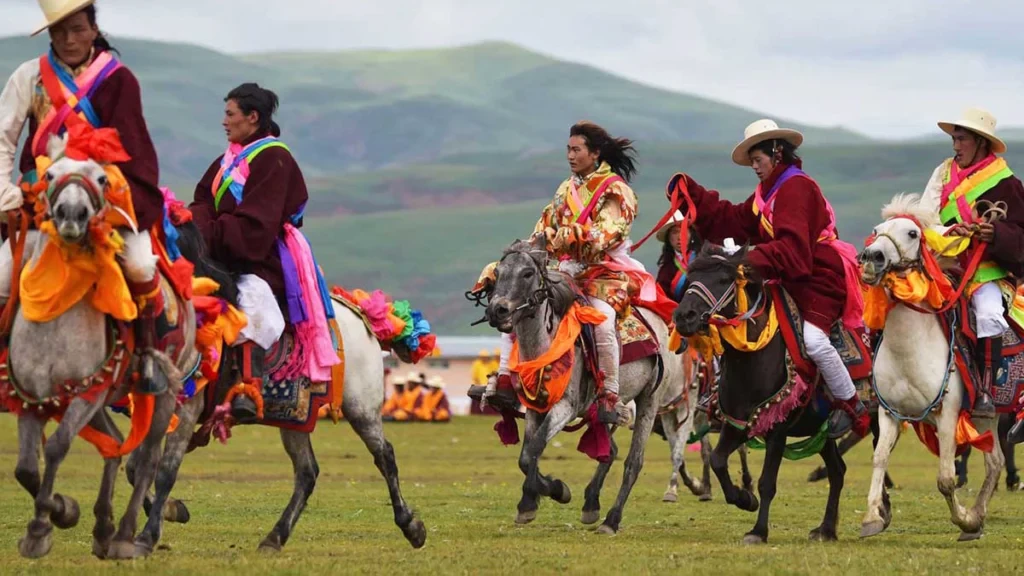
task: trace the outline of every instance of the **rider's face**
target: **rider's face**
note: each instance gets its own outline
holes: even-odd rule
[[[679,250],[680,248],[679,244],[680,238],[680,226],[676,225],[669,230],[667,237],[668,242],[674,249]]]
[[[246,114],[240,109],[235,101],[229,99],[225,104],[225,114],[222,122],[228,141],[232,143],[241,144],[251,137],[257,131],[259,123],[258,113],[254,111]]]
[[[771,157],[760,150],[753,150],[749,156],[751,162],[751,166],[755,173],[762,182],[766,181],[771,175],[774,169],[774,163]]]
[[[954,154],[954,160],[961,169],[965,169],[982,159],[987,154],[987,150],[980,150],[986,147],[986,140],[969,131],[959,127],[954,127],[952,135],[952,139]]]
[[[597,169],[598,154],[590,150],[584,138],[580,136],[571,136],[567,145],[567,159],[573,173],[584,176],[590,173]]]
[[[90,23],[87,16],[84,12],[79,12],[49,28],[51,43],[59,59],[70,66],[75,67],[85,62],[90,55],[93,44],[99,33],[98,28]]]

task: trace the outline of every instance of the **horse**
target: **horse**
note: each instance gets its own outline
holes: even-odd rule
[[[344,417],[372,454],[376,466],[386,481],[394,514],[394,521],[413,548],[424,547],[427,535],[425,525],[408,506],[401,493],[398,468],[393,447],[384,434],[381,413],[384,396],[384,371],[381,345],[369,331],[361,318],[349,308],[332,301],[344,349],[344,388],[342,410]],[[191,517],[184,503],[170,497],[181,465],[206,402],[203,394],[197,394],[178,408],[179,425],[176,431],[169,435],[155,483],[155,494],[147,508],[150,517],[136,543],[141,549],[152,550],[160,540],[163,520],[186,523]],[[259,545],[260,551],[277,552],[286,544],[314,489],[320,471],[308,433],[280,427],[280,438],[294,466],[294,492],[279,520]],[[196,267],[196,275],[210,277],[222,285],[217,294],[229,300],[238,293],[233,279],[223,266],[211,260],[207,255],[198,228],[192,223],[178,226],[180,251],[189,261],[203,263]],[[219,377],[230,385],[236,382],[237,372],[227,366],[231,354],[225,354]],[[126,470],[130,481],[137,481],[133,476],[134,453]],[[408,360],[408,351],[396,345],[395,353]]]
[[[844,436],[838,443],[837,447],[840,455],[844,455],[865,438],[851,431]],[[870,418],[870,429],[872,436],[872,444],[873,448],[877,446],[879,436],[878,411],[877,406],[869,406]],[[808,474],[807,481],[812,483],[827,479],[827,471],[824,466],[820,466]],[[887,489],[893,489],[895,485],[887,471],[884,478],[884,484]]]
[[[824,440],[817,451],[827,467],[830,486],[823,522],[809,533],[810,540],[837,541],[838,506],[846,468],[833,440],[820,433],[827,422],[827,412],[796,406],[788,413],[771,414],[797,398],[786,345],[780,330],[758,349],[750,352],[739,350],[724,340],[721,359],[722,373],[718,384],[719,408],[724,421],[720,437],[710,457],[711,466],[720,482],[727,502],[747,511],[759,511],[754,528],[742,539],[745,544],[762,544],[767,542],[769,529],[769,509],[776,493],[778,471],[786,449],[786,437],[811,436]],[[674,316],[675,329],[684,337],[702,336],[708,332],[711,318],[719,314],[740,320],[737,303],[741,289],[749,302],[772,301],[767,289],[743,262],[746,250],[733,255],[706,242],[699,256],[690,266],[686,289]],[[762,502],[749,489],[737,487],[728,473],[728,456],[748,441],[748,431],[761,417],[768,417],[770,422],[781,419],[765,432],[765,458],[758,486]],[[750,323],[742,323],[756,339],[765,329],[764,314],[753,314]]]
[[[1004,461],[1001,450],[993,450],[985,455],[986,476],[973,507],[965,510],[956,493],[957,478],[955,474],[956,436],[965,390],[959,371],[953,367],[950,339],[946,336],[940,314],[928,313],[925,302],[916,309],[897,303],[888,313],[882,339],[875,358],[874,386],[878,395],[889,407],[879,413],[880,437],[874,452],[872,481],[868,497],[868,507],[862,524],[861,537],[878,535],[888,527],[891,517],[888,495],[882,484],[892,450],[899,433],[899,419],[921,422],[936,428],[939,458],[938,490],[945,498],[951,513],[953,523],[961,529],[960,542],[981,538],[988,503],[996,487]],[[875,227],[873,238],[861,254],[861,281],[870,286],[877,286],[888,273],[903,274],[923,270],[922,251],[928,248],[923,242],[925,228],[939,224],[937,215],[920,206],[918,194],[897,195],[882,211],[883,223]],[[995,431],[996,418],[977,420],[978,432]],[[947,364],[938,358],[951,360]]]
[[[528,241],[516,241],[506,250],[497,266],[495,282],[487,288],[486,317],[490,325],[502,332],[515,334],[523,362],[539,358],[548,352],[563,320],[578,301],[579,292],[570,277],[548,268],[548,255],[544,235],[536,235]],[[581,339],[571,344],[574,362],[566,368],[569,380],[563,396],[541,413],[531,406],[526,410],[524,440],[519,458],[519,467],[525,477],[515,519],[516,524],[526,524],[536,520],[540,495],[564,504],[571,502],[571,490],[562,480],[544,475],[539,470],[539,460],[549,442],[571,421],[578,417],[586,417],[596,397],[596,382],[591,370],[585,369],[585,351]],[[620,368],[620,397],[623,403],[636,402],[636,416],[630,448],[624,464],[622,483],[614,504],[597,530],[601,534],[614,535],[619,530],[624,506],[643,465],[644,450],[658,409],[660,374],[659,363],[663,365],[664,381],[682,381],[680,359],[665,348],[669,335],[666,323],[648,310],[636,309],[652,329],[659,345],[658,354],[624,364]],[[612,437],[610,457],[601,462],[586,489],[581,522],[587,525],[597,523],[600,518],[600,491],[618,450]],[[608,426],[609,434],[613,434],[617,426]]]
[[[86,426],[120,444],[125,440],[104,407],[122,398],[131,391],[131,375],[137,368],[123,342],[124,335],[86,296],[61,315],[47,322],[28,321],[19,305],[10,334],[9,373],[2,378],[25,402],[18,413],[19,452],[15,476],[18,482],[35,499],[35,514],[17,548],[24,558],[41,558],[51,550],[53,525],[65,530],[76,525],[80,515],[79,504],[71,497],[53,492],[57,472],[73,440]],[[105,456],[101,485],[94,509],[96,523],[93,532],[92,553],[102,559],[128,559],[140,555],[133,542],[139,509],[154,476],[161,446],[173,413],[182,377],[199,357],[194,351],[195,315],[191,305],[180,299],[178,321],[183,331],[183,351],[176,364],[159,352],[154,377],[167,381],[167,391],[154,397],[151,425],[138,446],[136,484],[116,532],[113,520],[113,492],[123,444]],[[48,144],[48,157],[55,159],[43,177],[48,184],[46,214],[56,230],[54,237],[32,231],[24,236],[24,254],[29,257],[28,266],[34,266],[51,242],[59,242],[69,247],[93,249],[96,236],[91,229],[111,207],[104,199],[110,183],[102,165],[92,160],[74,160],[64,155],[68,139],[52,137]],[[45,466],[41,480],[39,472],[39,451],[46,422],[51,415],[61,421],[43,447]],[[3,258],[12,258],[11,248],[4,248]],[[156,262],[135,265],[156,268]],[[21,218],[31,218],[25,211]]]
[[[1014,415],[1009,413],[999,414],[998,425],[998,435],[999,445],[1004,457],[1007,475],[1005,481],[1006,491],[1015,492],[1021,489],[1021,481],[1018,469],[1015,464],[1015,445],[1008,441],[1007,435],[1014,422]],[[968,482],[968,460],[973,448],[968,446],[955,462],[955,468],[957,476],[957,488],[964,487]]]

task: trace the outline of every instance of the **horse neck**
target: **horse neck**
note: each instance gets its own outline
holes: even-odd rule
[[[944,359],[948,352],[948,342],[937,314],[919,312],[899,304],[888,313],[884,330],[883,344],[896,353],[898,357],[913,358],[923,355],[930,357],[936,353],[935,347],[940,345],[943,350],[942,356]]]
[[[549,350],[561,319],[552,309],[549,301],[545,300],[536,309],[534,314],[522,317],[516,324],[515,333],[519,348],[519,356],[521,360],[526,361],[532,360],[541,356]],[[552,329],[548,330],[549,316],[552,316],[551,323]]]

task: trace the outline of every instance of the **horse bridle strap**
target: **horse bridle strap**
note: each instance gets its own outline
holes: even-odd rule
[[[70,173],[62,176],[56,180],[51,182],[47,190],[47,197],[51,206],[55,203],[61,192],[69,185],[73,183],[82,186],[86,191],[93,205],[94,210],[98,212],[105,206],[105,199],[102,190],[97,189],[91,180],[79,174]]]

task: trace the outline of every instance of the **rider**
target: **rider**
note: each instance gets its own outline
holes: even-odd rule
[[[996,120],[988,111],[970,107],[957,122],[939,122],[939,127],[952,137],[954,157],[946,160],[935,169],[923,193],[921,203],[939,213],[941,222],[950,227],[949,235],[973,236],[986,245],[983,261],[968,287],[972,309],[976,314],[977,353],[983,364],[982,384],[975,398],[972,415],[979,417],[994,417],[996,411],[992,396],[992,386],[999,378],[999,370],[1002,365],[1002,335],[1010,327],[1004,318],[1005,311],[1002,293],[996,281],[1024,278],[1024,187],[1019,179],[1011,173],[1004,160],[995,156],[1006,151],[1006,144],[995,135]],[[984,218],[986,206],[1005,208],[1005,216],[989,222]],[[1014,429],[1024,441],[1024,427],[1018,423]],[[967,263],[968,251],[961,255],[962,263]]]
[[[272,117],[278,106],[278,98],[273,92],[251,82],[235,87],[225,98],[223,125],[229,145],[225,153],[213,162],[197,185],[190,209],[212,257],[239,276],[239,304],[256,330],[252,333],[242,332],[246,339],[240,347],[242,358],[249,357],[242,365],[243,372],[250,369],[254,378],[261,378],[265,350],[278,340],[287,326],[296,333],[296,345],[311,362],[304,370],[312,382],[329,380],[329,368],[338,362],[326,321],[334,310],[317,287],[318,270],[306,243],[298,231],[308,195],[302,172],[286,145],[279,140],[280,129]],[[252,420],[256,413],[255,403],[244,395],[237,395],[232,402],[232,414],[240,421]],[[309,341],[301,341],[305,330],[295,330],[294,325],[307,320],[316,324]],[[305,247],[297,253],[291,243],[297,236]]]
[[[685,220],[681,212],[676,211],[671,219],[657,231],[656,238],[663,244],[661,256],[658,261],[657,283],[668,297],[677,302],[682,299],[687,269],[694,258],[699,245],[697,235],[690,231],[685,254],[680,248],[681,223]]]
[[[629,232],[637,211],[637,198],[628,183],[636,171],[634,147],[629,139],[612,137],[601,126],[585,121],[572,125],[567,146],[567,158],[572,174],[559,187],[551,203],[545,207],[533,233],[546,235],[550,257],[558,261],[559,269],[572,275],[591,302],[607,319],[595,328],[599,367],[604,376],[603,388],[598,401],[598,418],[603,423],[615,424],[626,411],[618,397],[620,347],[617,334],[617,320],[627,313],[632,299],[638,294],[646,279],[653,281],[642,265],[629,257]],[[511,336],[503,335],[498,374],[490,378],[487,395],[502,394],[507,397],[501,401],[514,404],[514,393],[509,379],[508,360],[512,345]]]
[[[137,78],[118,59],[116,53],[97,25],[97,10],[92,0],[38,0],[47,21],[33,35],[48,29],[51,41],[49,53],[21,64],[9,79],[0,97],[0,212],[15,210],[23,206],[23,188],[11,183],[19,138],[27,122],[28,128],[27,142],[17,163],[23,185],[38,182],[34,158],[45,155],[49,136],[64,134],[74,123],[116,129],[130,160],[116,164],[129,184],[137,232],[127,229],[118,230],[126,243],[119,259],[133,298],[138,305],[138,315],[134,323],[139,349],[142,353],[141,379],[137,389],[146,393],[162,393],[166,388],[166,380],[153,378],[154,362],[151,353],[168,326],[150,230],[163,220],[163,196],[158,186],[158,165],[156,152],[143,117],[140,87]],[[0,252],[0,303],[10,298],[12,257],[9,242]],[[39,233],[33,230],[26,236],[26,250],[35,243]]]
[[[679,174],[669,182],[669,197],[682,177],[696,211],[694,226],[703,238],[720,244],[727,238],[753,245],[745,259],[764,279],[778,280],[795,300],[803,318],[803,338],[807,354],[818,367],[835,401],[829,420],[830,436],[837,439],[852,428],[861,436],[865,435],[869,424],[869,417],[838,351],[831,344],[828,334],[833,324],[842,318],[849,329],[860,325],[862,312],[855,251],[852,246],[839,242],[833,212],[816,182],[801,170],[802,162],[795,152],[804,138],[797,130],[779,129],[775,121],[764,119],[750,124],[745,130],[745,139],[734,148],[732,159],[737,165],[752,167],[760,182],[755,192],[742,204],[734,204],[719,198],[718,192],[705,189],[688,175]]]

